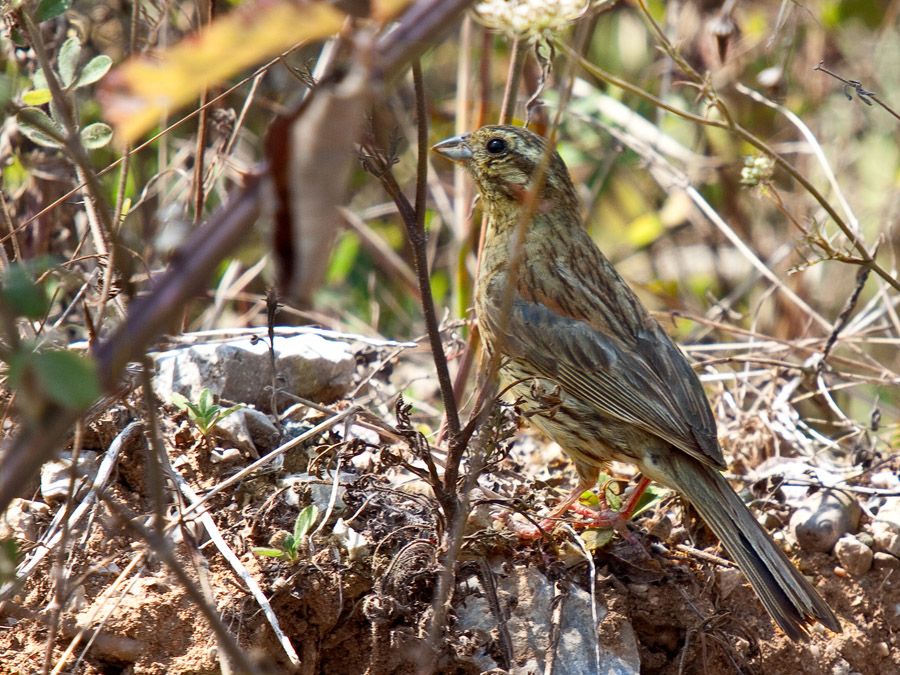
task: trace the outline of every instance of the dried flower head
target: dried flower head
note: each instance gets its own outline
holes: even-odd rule
[[[771,179],[774,173],[774,161],[768,156],[745,156],[744,165],[741,172],[741,184],[747,186],[754,187]]]
[[[475,13],[480,22],[489,28],[499,30],[515,37],[539,38],[549,32],[557,32],[582,16],[591,4],[590,0],[484,0],[475,5]]]

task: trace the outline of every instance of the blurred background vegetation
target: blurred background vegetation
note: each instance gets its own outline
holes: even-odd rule
[[[900,109],[900,1],[745,2],[653,1],[574,3],[579,18],[549,30],[520,33],[487,28],[498,2],[485,3],[422,58],[431,142],[498,119],[513,53],[520,54],[522,74],[512,120],[546,129],[560,107],[559,148],[580,188],[590,233],[667,328],[691,350],[720,399],[718,414],[741,428],[755,414],[793,381],[791,397],[812,427],[857,453],[897,445],[899,294],[883,275],[869,274],[855,301],[858,273],[867,266],[813,195],[782,170],[771,171],[766,154],[737,134],[665,111],[661,103],[704,119],[732,121],[777,152],[814,186],[858,233],[882,271],[896,279],[900,208],[900,122],[890,108]],[[67,112],[45,93],[39,51],[61,70],[87,68],[99,55],[108,57],[113,70],[66,92],[78,129],[122,119],[100,94],[121,85],[118,67],[130,58],[156,55],[233,12],[255,10],[248,1],[5,2],[0,95],[7,114],[0,136],[7,363],[12,363],[10,334],[59,347],[105,335],[124,317],[131,300],[167,267],[185,235],[221,207],[266,158],[265,139],[272,120],[292,107],[308,91],[327,46],[316,40],[228,75],[125,146],[101,136],[79,150],[40,136],[35,108],[57,123]],[[279,323],[307,322],[394,338],[420,337],[424,332],[407,242],[396,208],[377,181],[354,160],[342,230],[329,248],[327,273],[303,307],[286,302]],[[436,157],[429,176],[428,247],[432,288],[441,317],[463,339],[469,314],[481,219],[470,186]],[[272,219],[263,216],[234,256],[222,261],[204,296],[182,309],[184,331],[266,324],[265,294],[278,275],[270,258]],[[396,161],[393,172],[409,195],[416,180],[414,96],[408,71],[379,89],[365,114],[367,131]],[[106,257],[81,185],[86,171],[96,176],[116,243],[115,278],[104,288]],[[31,313],[18,312],[10,271],[20,262],[47,301]],[[689,185],[722,220],[732,238],[691,200]],[[815,152],[824,155],[850,208],[844,209]],[[816,67],[820,64],[843,78],[861,83],[862,93]],[[74,65],[63,47],[74,38],[81,48]],[[603,73],[578,67],[570,48]],[[345,2],[339,9],[366,13],[365,3]],[[808,139],[785,112],[791,111],[811,133]],[[636,126],[621,111],[639,116],[647,126]],[[8,391],[5,419],[17,408]],[[753,99],[747,87],[783,109]],[[765,278],[751,256],[772,272]],[[534,94],[545,104],[525,106]],[[613,86],[604,73],[630,86]],[[761,171],[747,174],[748,160]],[[22,25],[23,11],[35,25]]]

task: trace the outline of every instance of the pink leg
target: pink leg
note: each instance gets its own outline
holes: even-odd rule
[[[629,539],[630,537],[625,525],[633,513],[642,495],[651,481],[643,475],[638,484],[632,491],[622,508],[618,511],[613,511],[606,509],[599,511],[581,505],[576,502],[582,494],[593,486],[593,480],[581,479],[573,491],[546,517],[540,522],[540,530],[519,531],[518,533],[522,539],[535,539],[539,537],[542,530],[552,532],[558,524],[558,520],[565,512],[570,510],[585,517],[586,521],[575,524],[582,526],[606,528],[612,527]]]

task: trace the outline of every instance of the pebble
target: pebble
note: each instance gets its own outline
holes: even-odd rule
[[[852,534],[845,534],[836,543],[834,549],[835,554],[842,567],[853,576],[858,577],[865,575],[871,568],[873,561],[873,551]]]
[[[744,577],[740,570],[735,568],[727,568],[721,567],[716,569],[716,577],[719,589],[719,594],[722,599],[727,598],[737,588],[743,583]]]
[[[829,552],[843,535],[858,529],[861,510],[854,498],[848,494],[832,490],[821,490],[805,499],[791,517],[790,529],[802,549],[810,551]]]
[[[240,451],[236,448],[227,448],[215,447],[210,454],[210,462],[213,464],[236,462],[242,460],[243,457]]]
[[[38,521],[43,518],[49,518],[50,509],[45,503],[18,498],[14,498],[4,513],[0,514],[0,539],[14,538],[26,542],[33,543],[38,540],[40,533]]]
[[[782,524],[780,519],[774,514],[770,512],[764,512],[757,519],[760,524],[766,531],[770,532],[780,528]]]
[[[869,533],[864,531],[860,531],[855,535],[858,540],[870,548],[874,548],[875,544],[874,541],[874,537]]]
[[[888,553],[880,552],[875,552],[873,558],[873,567],[877,570],[891,570],[900,568],[900,558],[894,556]]]
[[[876,550],[900,557],[900,498],[892,497],[880,508],[872,527]]]
[[[670,517],[664,514],[657,520],[653,524],[648,533],[662,541],[666,541],[671,535],[673,527],[673,523]]]
[[[72,475],[72,453],[64,452],[55,460],[45,463],[41,468],[40,475],[41,495],[44,501],[51,504],[65,500],[68,494]],[[96,461],[99,454],[94,451],[84,450],[78,455],[76,473],[79,478],[75,486],[76,490],[81,484],[81,479],[92,480],[96,472]]]

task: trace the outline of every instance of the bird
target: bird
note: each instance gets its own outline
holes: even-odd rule
[[[808,639],[807,628],[817,622],[835,632],[842,632],[838,619],[809,581],[797,570],[721,474],[726,465],[717,437],[717,425],[701,383],[684,355],[596,245],[583,226],[578,196],[564,161],[545,139],[521,126],[491,125],[434,144],[433,151],[462,166],[477,186],[487,226],[475,288],[475,310],[485,356],[498,362],[499,386],[516,403],[526,419],[559,444],[574,463],[579,477],[578,485],[550,516],[556,518],[596,483],[600,470],[611,460],[635,465],[643,477],[622,510],[629,515],[642,488],[651,480],[676,491],[694,507],[742,571],[772,619],[793,640]]]

